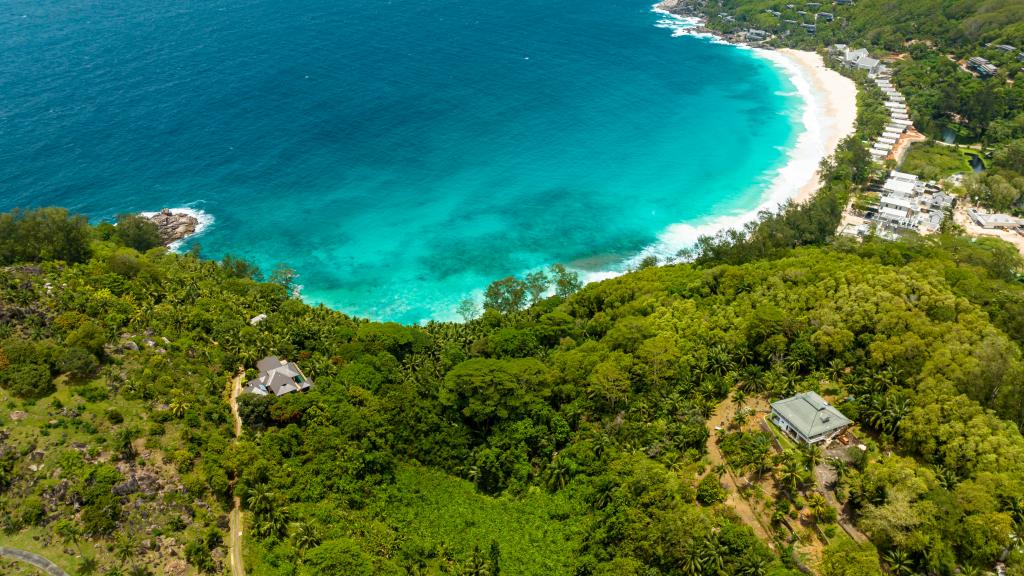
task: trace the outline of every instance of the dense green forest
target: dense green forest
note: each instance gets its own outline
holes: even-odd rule
[[[709,28],[729,32],[755,27],[776,34],[770,45],[817,50],[840,44],[867,48],[894,70],[893,81],[907,99],[915,127],[930,138],[941,141],[953,139],[959,145],[977,149],[987,164],[987,174],[969,177],[963,194],[984,206],[1001,211],[1024,212],[1024,88],[1021,83],[1024,48],[1024,4],[1016,0],[861,0],[845,6],[828,2],[820,5],[784,0],[715,0],[690,4],[708,16]],[[982,56],[1000,68],[993,78],[980,78],[963,68],[966,58]],[[941,176],[945,171],[943,162],[923,165],[915,172],[925,176]],[[785,21],[816,24],[814,33]],[[814,17],[818,11],[834,15],[832,21]],[[877,136],[882,125],[868,135]],[[778,18],[767,11],[780,12]],[[1014,49],[1000,50],[1004,44]]]
[[[257,271],[240,260],[208,261],[155,248],[143,222],[92,228],[84,220],[52,208],[0,217],[0,259],[0,385],[4,407],[0,466],[0,525],[10,545],[42,552],[76,574],[224,572],[225,536],[232,495],[240,496],[246,516],[245,557],[249,574],[569,574],[796,575],[798,563],[827,576],[891,573],[952,574],[1008,563],[1010,574],[1024,574],[1016,537],[1024,522],[1024,397],[1021,346],[1024,297],[1018,253],[1000,241],[944,236],[893,243],[872,241],[790,249],[776,246],[764,257],[727,252],[743,263],[713,261],[650,268],[581,289],[562,268],[558,293],[530,290],[556,278],[507,279],[492,285],[484,314],[465,323],[412,327],[363,321],[289,297],[286,273],[265,284],[253,279]],[[763,431],[742,426],[743,411],[720,433],[707,425],[722,403],[756,403],[806,390],[818,390],[854,419],[868,451],[839,465],[836,480],[823,487],[811,473],[825,466],[821,452],[771,448]],[[316,384],[309,393],[273,398],[245,395],[239,400],[245,433],[234,443],[227,393],[231,377],[269,353],[296,360]],[[774,510],[765,540],[732,507],[720,478],[735,474],[764,480],[772,489],[758,497]],[[873,543],[858,545],[837,528],[825,496],[843,503],[842,514]],[[799,552],[812,528],[821,534],[817,556]],[[729,466],[709,459],[708,443],[717,443]]]

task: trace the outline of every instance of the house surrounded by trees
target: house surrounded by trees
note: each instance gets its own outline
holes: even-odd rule
[[[845,416],[816,393],[812,391],[807,391],[788,398],[772,403],[772,421],[795,440],[807,444],[827,443],[837,437],[851,425],[852,421]]]
[[[259,377],[249,382],[244,388],[244,392],[260,395],[272,394],[276,396],[280,396],[291,393],[305,391],[311,387],[312,381],[305,376],[294,362],[284,361],[275,356],[269,356],[257,362],[257,367],[260,373]]]

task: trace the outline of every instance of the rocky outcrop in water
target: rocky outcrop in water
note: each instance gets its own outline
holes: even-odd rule
[[[197,218],[191,215],[184,213],[173,213],[169,209],[165,208],[148,218],[157,225],[159,233],[164,244],[168,245],[195,233],[199,222]]]

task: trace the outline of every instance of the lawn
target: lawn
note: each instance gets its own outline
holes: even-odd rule
[[[957,173],[965,172],[970,173],[972,169],[967,158],[962,151],[956,148],[942,145],[931,142],[914,143],[900,168],[901,171],[917,175],[927,180],[940,180]]]

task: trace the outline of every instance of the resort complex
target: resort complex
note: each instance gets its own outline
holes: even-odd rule
[[[942,190],[937,183],[922,181],[915,175],[892,170],[882,184],[872,184],[869,190],[878,196],[878,200],[859,210],[850,209],[854,212],[839,231],[845,235],[863,237],[873,232],[884,238],[895,238],[901,231],[911,231],[923,234],[933,233],[938,231],[944,220],[955,205],[956,199]]]

